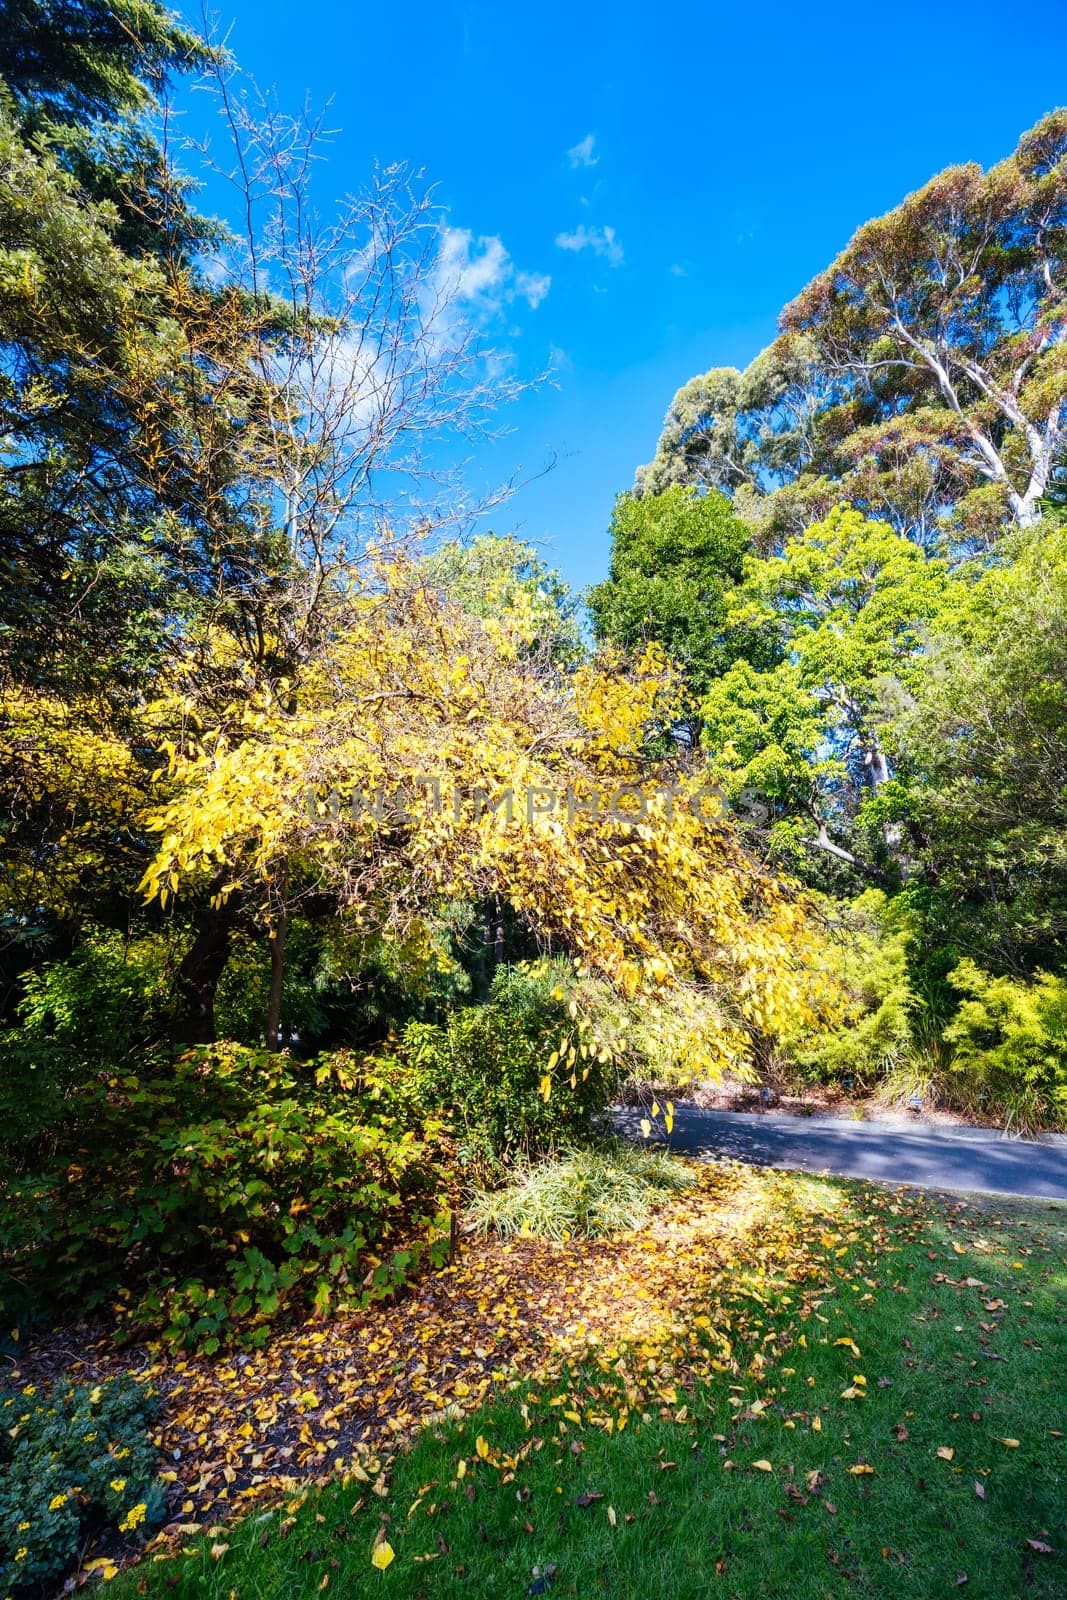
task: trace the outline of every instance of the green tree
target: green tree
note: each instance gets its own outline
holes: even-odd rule
[[[157,0],[5,0],[0,38],[0,78],[18,136],[36,149],[47,148],[90,200],[111,202],[120,218],[120,244],[132,254],[186,247],[212,231],[186,207],[186,186],[179,182],[148,123],[171,77],[204,66],[212,55],[206,44]]]
[[[771,799],[781,841],[810,842],[849,862],[856,862],[849,840],[862,805],[888,785],[893,772],[882,731],[882,687],[887,680],[907,688],[923,673],[925,631],[953,602],[955,585],[943,561],[928,558],[914,542],[851,508],[839,507],[770,559],[751,558],[732,605],[731,625],[739,634],[748,632],[777,663],[761,672],[740,661],[711,686],[702,705],[705,741],[715,773],[731,792],[753,787]]]
[[[722,491],[699,493],[675,484],[652,496],[619,495],[611,521],[611,560],[608,579],[591,590],[588,602],[597,639],[631,651],[650,641],[660,644],[684,671],[697,697],[738,653],[727,636],[728,597],[742,576],[744,558],[751,546],[751,536]]]
[[[943,965],[970,955],[1001,971],[1022,972],[1063,964],[1067,934],[1067,527],[1047,523],[998,545],[998,560],[962,593],[962,601],[932,633],[925,668],[903,700],[898,692],[885,695],[886,732],[907,784],[889,799],[911,835],[924,875],[913,893],[924,902],[930,943],[943,952]]]

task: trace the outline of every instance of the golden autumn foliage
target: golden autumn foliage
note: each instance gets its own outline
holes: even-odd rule
[[[49,692],[15,687],[5,693],[0,719],[0,789],[5,817],[1,836],[6,868],[0,883],[0,910],[23,916],[44,905],[58,917],[72,916],[94,887],[112,882],[117,872],[130,871],[135,855],[133,832],[150,796],[148,769],[127,738],[122,736],[107,705],[87,695],[64,698]]]
[[[678,676],[654,647],[629,665],[615,654],[597,657],[568,676],[538,653],[529,599],[521,594],[490,618],[471,617],[430,585],[417,561],[389,550],[378,553],[336,606],[326,646],[291,678],[241,675],[224,634],[206,638],[197,684],[228,679],[239,689],[221,705],[182,681],[152,711],[160,727],[170,727],[164,797],[149,819],[160,843],[142,888],[162,901],[211,883],[220,899],[238,890],[260,896],[266,921],[283,872],[291,895],[328,892],[344,915],[396,935],[451,898],[492,894],[504,899],[540,934],[563,943],[583,971],[605,977],[627,997],[689,989],[728,996],[734,1024],[693,1042],[694,1058],[711,1069],[740,1047],[746,1027],[770,1031],[825,1002],[808,975],[816,937],[803,901],[750,854],[713,795],[681,759],[656,764],[644,754],[649,729],[670,726],[680,700]]]

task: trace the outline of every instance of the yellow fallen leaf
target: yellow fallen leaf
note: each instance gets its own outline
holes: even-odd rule
[[[229,1543],[218,1542],[211,1545],[210,1552],[212,1559],[218,1561],[229,1550]]]
[[[772,1464],[767,1460],[762,1458],[755,1460],[752,1464],[753,1468],[765,1472],[771,1472],[773,1469]]]
[[[863,1463],[858,1463],[847,1469],[851,1475],[874,1475],[874,1469],[869,1464]]]
[[[937,1447],[936,1456],[949,1462],[954,1458],[954,1449],[951,1447],[942,1447]]]
[[[489,1444],[483,1436],[479,1435],[476,1441],[476,1447],[477,1453],[482,1460],[486,1460],[489,1456],[490,1450]]]
[[[642,1118],[640,1124],[643,1137],[649,1138],[652,1130],[650,1121],[646,1118]]]
[[[850,1349],[855,1356],[859,1359],[861,1352],[851,1337],[840,1337],[835,1342],[835,1346],[842,1346]]]
[[[105,1582],[109,1581],[116,1576],[118,1569],[116,1564],[108,1558],[97,1558],[87,1563],[83,1569],[86,1572],[99,1572]]]
[[[467,1464],[465,1459],[461,1459],[458,1464],[457,1469],[457,1478],[462,1479],[466,1474]]]
[[[617,1524],[617,1517],[615,1509],[613,1506],[607,1506],[607,1515],[610,1525],[614,1528]]]
[[[394,1559],[395,1553],[388,1541],[383,1540],[376,1544],[371,1556],[371,1564],[380,1571],[387,1569]]]
[[[1001,1438],[998,1441],[1007,1447],[1013,1449],[1019,1448],[1020,1441],[1014,1438],[1007,1437]]]
[[[811,1426],[813,1431],[818,1432],[822,1432],[822,1425],[820,1416],[815,1416],[812,1420]]]

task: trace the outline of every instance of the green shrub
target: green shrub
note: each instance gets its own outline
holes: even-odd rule
[[[967,1101],[979,1110],[991,1112],[1027,1128],[1067,1117],[1067,980],[1042,972],[1032,981],[988,974],[969,959],[960,963],[950,975],[951,984],[964,996],[951,1023],[944,1030],[943,1037],[954,1049],[951,1071]]]
[[[429,1118],[417,1128],[382,1109],[373,1087],[344,1056],[301,1067],[286,1056],[220,1044],[136,1075],[98,1078],[78,1090],[78,1120],[46,1169],[0,1181],[0,1230],[10,1285],[21,1284],[28,1300],[87,1309],[113,1299],[133,1325],[161,1329],[167,1339],[212,1350],[234,1334],[261,1343],[270,1320],[284,1310],[319,1312],[362,1302],[402,1282],[424,1249],[440,1250],[441,1202],[447,1190],[440,1122]]]
[[[155,1452],[146,1431],[156,1403],[141,1386],[123,1376],[93,1387],[59,1383],[47,1394],[39,1394],[32,1385],[17,1393],[0,1392],[0,1593],[11,1595],[55,1585],[75,1559],[87,1533],[99,1534],[106,1526],[130,1537],[139,1537],[162,1519],[165,1493],[155,1471]]]
[[[612,1141],[601,1147],[576,1151],[531,1167],[506,1187],[477,1195],[470,1209],[482,1232],[493,1231],[505,1237],[523,1233],[557,1241],[577,1237],[599,1238],[644,1226],[656,1205],[693,1184],[693,1175],[683,1162],[665,1152],[638,1148],[621,1141]]]
[[[529,1157],[590,1133],[595,1115],[605,1105],[614,1074],[578,1037],[581,1027],[570,1013],[564,985],[574,974],[560,963],[545,963],[500,969],[493,982],[489,1003],[455,1010],[443,1024],[410,1023],[397,1046],[397,1072],[408,1096],[449,1112],[462,1163],[496,1170],[503,1163]],[[568,1038],[575,1044],[573,1063],[567,1055],[546,1096],[543,1084],[554,1055]]]

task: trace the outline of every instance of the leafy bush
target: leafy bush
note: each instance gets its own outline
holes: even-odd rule
[[[155,1473],[155,1452],[146,1431],[156,1403],[143,1388],[128,1378],[116,1378],[94,1387],[60,1383],[48,1394],[38,1394],[33,1385],[17,1393],[0,1392],[0,1593],[10,1595],[55,1584],[74,1560],[88,1533],[99,1534],[107,1527],[137,1538],[161,1520],[164,1507],[164,1488]]]
[[[979,1109],[1004,1115],[1024,1128],[1067,1116],[1067,979],[1040,972],[1032,982],[987,973],[969,959],[961,962],[949,976],[954,987],[964,996],[952,1021],[944,1030],[944,1038],[955,1050],[951,1071],[969,1102]]]
[[[262,1342],[269,1321],[285,1308],[320,1313],[386,1292],[404,1279],[431,1238],[436,1253],[447,1177],[441,1163],[443,1126],[430,1118],[417,1128],[382,1109],[376,1086],[343,1057],[301,1067],[285,1056],[221,1044],[137,1075],[96,1079],[78,1090],[78,1121],[47,1168],[0,1182],[0,1233],[11,1283],[21,1283],[28,1298],[89,1309],[113,1297],[133,1325],[162,1329],[167,1339],[212,1350],[237,1330],[246,1341]]]
[[[561,963],[542,963],[500,969],[494,978],[489,1003],[455,1010],[443,1024],[410,1023],[397,1047],[398,1078],[411,1100],[449,1111],[462,1162],[492,1170],[504,1162],[533,1155],[587,1134],[609,1094],[610,1069],[584,1037],[581,1020],[571,1015],[564,985],[574,974]]]
[[[581,1237],[598,1238],[644,1226],[656,1205],[691,1185],[694,1177],[684,1163],[664,1152],[638,1148],[621,1141],[612,1141],[602,1147],[576,1151],[529,1168],[516,1181],[499,1190],[479,1194],[472,1203],[472,1213],[482,1231],[493,1231],[507,1238],[520,1233],[555,1240]]]

